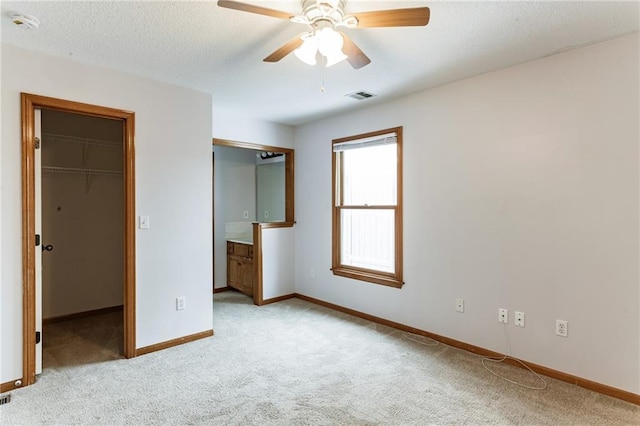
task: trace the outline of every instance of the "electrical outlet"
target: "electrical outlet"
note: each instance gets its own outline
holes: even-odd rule
[[[265,219],[269,218],[269,211],[265,210],[264,213],[264,217]]]
[[[568,322],[564,320],[559,320],[558,318],[556,321],[556,335],[563,337],[568,337]]]
[[[186,304],[185,297],[183,296],[181,297],[177,297],[176,300],[176,310],[182,310],[186,309]]]
[[[456,312],[463,313],[464,311],[464,300],[465,299],[459,298],[457,299],[456,300]]]
[[[315,277],[315,273],[314,269],[310,269],[309,272],[309,277],[312,279],[316,278]]]
[[[508,324],[508,309],[500,308],[499,309],[498,319],[500,323]]]
[[[515,311],[514,322],[515,325],[521,327],[525,327],[525,315],[523,312]]]
[[[242,214],[244,219],[248,219],[249,217],[249,211],[243,211]]]

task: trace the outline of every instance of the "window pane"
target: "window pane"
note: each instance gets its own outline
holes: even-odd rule
[[[396,144],[391,144],[350,150],[341,152],[343,163],[343,189],[344,205],[395,205],[397,201],[397,151]]]
[[[341,265],[371,269],[385,272],[394,273],[395,265],[395,211],[390,209],[379,210],[375,209],[341,209]]]

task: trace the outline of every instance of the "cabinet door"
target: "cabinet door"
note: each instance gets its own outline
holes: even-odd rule
[[[240,279],[239,281],[241,266],[240,259],[236,256],[228,256],[227,267],[227,284],[235,288],[239,288],[240,284]]]
[[[240,277],[240,284],[244,293],[250,296],[254,295],[253,294],[253,260],[245,257],[242,261],[240,268],[241,268]]]

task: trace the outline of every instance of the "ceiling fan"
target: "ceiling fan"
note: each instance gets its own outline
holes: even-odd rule
[[[335,29],[342,27],[349,29],[412,26],[425,26],[429,22],[430,12],[428,7],[424,7],[360,12],[353,15],[346,15],[344,11],[346,0],[301,0],[302,14],[296,15],[281,11],[230,0],[219,0],[217,4],[221,7],[283,19],[296,23],[307,25],[309,30],[286,43],[264,59],[265,62],[277,62],[292,52],[302,61],[315,66],[318,52],[327,67],[346,59],[354,69],[358,69],[372,62],[353,41],[343,32]]]

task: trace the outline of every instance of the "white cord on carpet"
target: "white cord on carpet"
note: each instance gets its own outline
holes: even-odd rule
[[[546,381],[537,373],[522,361],[518,359],[511,356],[511,348],[510,343],[506,329],[506,325],[503,323],[503,329],[505,336],[507,344],[507,354],[500,358],[484,357],[481,362],[484,368],[496,376],[510,383],[515,384],[524,388],[534,390],[542,390],[546,389],[547,385]],[[524,368],[528,370],[540,380],[544,384],[541,386],[532,386],[526,385],[516,381],[509,379],[493,371],[484,363],[489,362],[500,363],[506,361],[504,360],[509,359],[517,362],[523,366]]]
[[[510,342],[505,328],[503,323],[503,331],[504,331],[507,344],[507,354],[500,358],[484,357],[480,360],[484,368],[496,376],[508,382],[522,387],[527,389],[536,390],[543,390],[547,388],[547,382],[537,373],[522,361],[514,357],[510,356],[511,352]],[[517,362],[534,375],[544,384],[541,386],[530,386],[507,378],[491,370],[484,362],[489,362],[500,363],[506,361],[504,360],[509,359]],[[463,350],[438,341],[434,339],[424,336],[420,336],[421,337],[429,340],[434,343],[428,343],[411,337],[419,335],[406,332],[402,332],[403,337],[407,339],[426,346],[434,346],[443,345],[456,350]]]
[[[426,346],[437,346],[441,343],[436,340],[425,336],[420,336],[431,341],[431,343],[428,343],[411,337],[411,336],[415,335],[407,332],[402,332],[402,335],[409,340],[419,343]]]
[[[488,371],[506,381],[517,385],[527,389],[536,390],[542,390],[546,389],[547,385],[546,381],[537,373],[530,368],[530,367],[520,360],[516,358],[509,356],[505,355],[501,358],[486,358],[486,357],[481,360],[482,364]],[[505,361],[506,359],[510,359],[519,363],[537,377],[544,385],[536,387],[526,385],[521,383],[507,378],[495,372],[488,368],[485,362],[492,362],[499,363]]]

